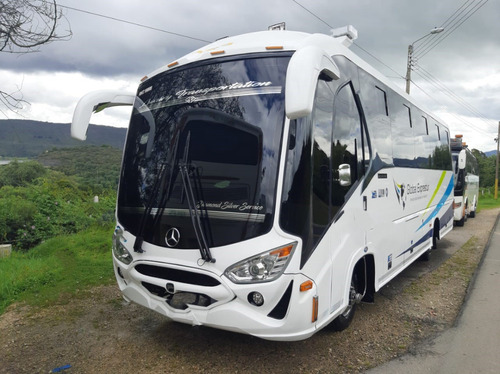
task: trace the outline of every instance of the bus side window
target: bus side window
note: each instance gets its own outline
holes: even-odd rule
[[[338,170],[341,164],[349,164],[351,172],[351,186],[361,177],[364,171],[363,162],[363,154],[361,126],[361,117],[354,96],[352,84],[348,83],[337,92],[334,103],[333,128],[331,145],[332,169],[334,171]],[[334,215],[343,204],[345,196],[350,187],[342,187],[338,182],[332,183],[332,208]]]

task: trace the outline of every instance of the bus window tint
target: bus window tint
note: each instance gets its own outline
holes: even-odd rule
[[[389,118],[387,115],[387,110],[385,101],[386,97],[384,93],[381,89],[376,87],[376,81],[371,75],[360,69],[359,70],[360,97],[366,121],[368,126],[373,155],[375,159],[383,164],[389,165],[393,164],[392,157],[391,126]]]
[[[422,115],[420,111],[415,110],[413,133],[414,133],[415,165],[417,167],[427,167],[428,163],[429,155],[426,148],[425,143],[428,137],[427,130],[427,119]]]
[[[359,112],[355,102],[351,84],[346,84],[340,90],[335,97],[332,140],[332,170],[336,173],[341,164],[349,164],[351,171],[351,185],[355,183],[362,171],[362,156],[361,125]],[[344,198],[349,188],[340,186],[339,182],[333,183],[332,194],[332,211],[334,215],[344,203]],[[334,179],[339,177],[334,175]]]
[[[390,112],[393,114],[391,120],[391,127],[393,146],[393,157],[395,166],[406,167],[412,167],[414,163],[414,146],[413,131],[412,127],[409,107],[401,103],[395,95],[391,98],[391,102],[394,102],[394,110]]]

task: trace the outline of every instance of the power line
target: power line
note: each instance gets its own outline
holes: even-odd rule
[[[469,126],[472,129],[478,132],[480,132],[489,137],[492,134],[487,133],[487,132],[468,121],[464,120],[464,119],[459,117],[454,113],[450,111],[448,113],[465,125]],[[414,82],[413,83],[414,85],[421,90],[421,91],[435,102],[440,105],[442,105],[442,102],[438,100],[427,92],[424,89]],[[428,79],[418,71],[416,71],[416,74],[423,78],[423,79],[428,81]]]
[[[471,105],[466,102],[462,98],[455,94],[441,82],[423,68],[419,66],[423,73],[421,75],[417,70],[417,74],[443,92],[453,100],[489,125],[488,123],[483,120],[489,120],[485,117]],[[453,28],[448,35],[455,30],[483,6],[485,5],[488,0],[486,0],[482,3],[476,4],[476,6],[464,16],[451,26]],[[405,79],[401,74],[361,46],[357,42],[352,43],[361,50],[392,71],[397,74],[398,77]],[[451,115],[461,122],[475,130],[488,136],[492,136],[480,128],[450,112]],[[295,0],[291,0],[330,28],[333,27],[310,10]],[[445,26],[449,22],[453,22],[457,17],[454,15],[458,12],[460,14],[462,8],[471,0],[468,0],[444,22]],[[412,81],[424,94],[437,103],[441,105],[441,102],[433,97],[422,88]],[[427,77],[423,75],[427,73]]]
[[[370,56],[383,65],[389,69],[397,75],[397,78],[401,78],[404,79],[406,78],[390,66],[378,58],[360,45],[358,43],[354,42],[353,41],[353,45],[354,45]]]
[[[319,20],[331,29],[333,29],[334,28],[325,21],[314,13],[304,6],[295,0],[291,0],[295,3],[310,14]]]
[[[464,106],[467,110],[487,124],[489,125],[491,124],[486,121],[490,121],[486,117],[470,104],[458,95],[456,94],[450,89],[442,82],[425,69],[423,67],[419,66],[421,72],[426,76],[426,80],[440,90],[449,97],[460,105]],[[418,75],[422,76],[421,74]]]
[[[374,59],[389,69],[396,74],[397,74],[398,78],[402,78],[404,79],[405,78],[401,75],[394,69],[378,58],[364,48],[362,46],[355,42],[353,42],[354,45]],[[333,29],[333,26],[332,26],[313,12],[295,0],[291,0],[299,6],[304,10],[317,19],[327,26],[331,29]]]
[[[431,44],[428,45],[415,54],[414,58],[418,59],[424,56],[448,37],[465,22],[488,2],[489,0],[480,0],[460,18],[457,20],[456,19],[460,14],[456,16],[453,20],[456,20],[453,24],[449,25],[444,24],[445,32],[439,35],[439,37],[433,40]],[[467,9],[472,3],[471,4],[464,9]]]
[[[467,6],[468,8],[467,4],[472,1],[472,2],[475,0],[466,0],[444,23],[439,27],[441,27],[446,29],[452,21],[456,18],[455,14],[460,14],[462,9]],[[420,45],[419,48],[422,48],[434,41],[435,39],[443,36],[443,34],[435,34],[430,38],[425,39]]]
[[[138,23],[114,17],[113,17],[98,13],[72,7],[66,5],[58,4],[60,7],[79,12],[115,21],[128,24],[135,26],[152,30],[172,35],[202,42],[211,43],[211,41],[206,40],[170,31]]]

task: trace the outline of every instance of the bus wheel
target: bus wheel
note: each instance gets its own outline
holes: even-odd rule
[[[419,258],[420,261],[429,261],[430,259],[430,255],[431,251],[430,249],[428,250],[422,254]]]
[[[349,294],[349,304],[341,314],[336,318],[332,322],[333,329],[337,331],[341,331],[346,329],[350,324],[353,319],[355,313],[356,305],[361,300],[361,296],[358,292],[357,274],[354,272],[351,282]]]
[[[439,237],[439,231],[438,226],[439,228],[439,224],[437,221],[434,225],[432,235],[432,245],[431,249],[437,249],[437,241]]]

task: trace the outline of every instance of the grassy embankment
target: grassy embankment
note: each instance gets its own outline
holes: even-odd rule
[[[15,302],[25,302],[30,305],[37,306],[42,306],[57,302],[64,303],[90,287],[114,282],[111,255],[111,238],[113,228],[92,228],[76,234],[59,236],[48,240],[27,252],[13,251],[10,257],[0,258],[0,314],[2,314],[9,305]]]

